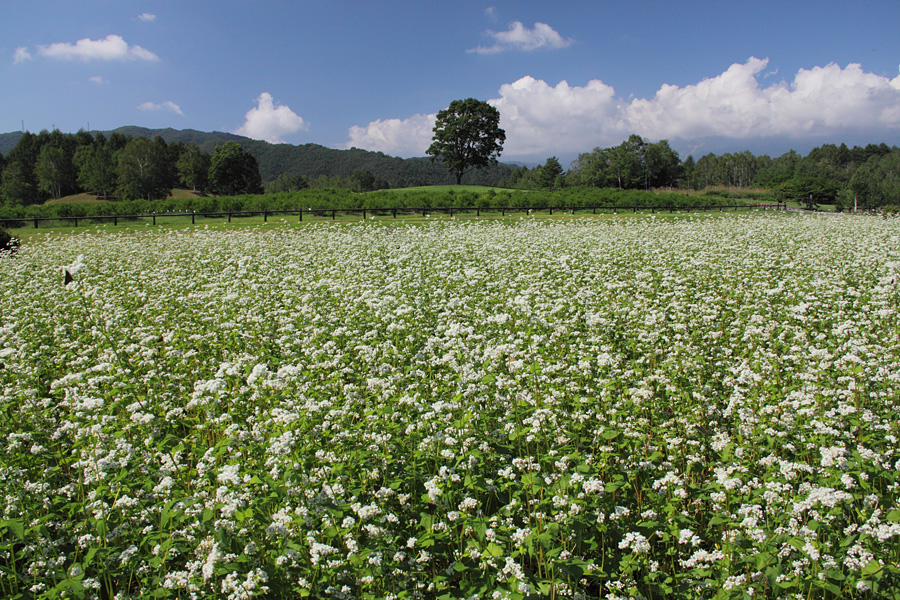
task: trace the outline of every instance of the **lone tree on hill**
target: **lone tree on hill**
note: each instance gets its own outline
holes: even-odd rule
[[[437,115],[434,131],[433,142],[426,152],[433,162],[439,158],[456,177],[456,184],[460,183],[463,175],[474,169],[482,168],[496,163],[505,141],[505,131],[499,127],[500,114],[498,110],[486,102],[471,98],[453,101],[447,109],[440,111]]]

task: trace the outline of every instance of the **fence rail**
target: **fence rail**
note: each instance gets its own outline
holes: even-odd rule
[[[602,205],[569,207],[480,207],[370,208],[345,208],[236,211],[148,213],[125,215],[62,216],[42,217],[34,215],[26,217],[0,218],[0,224],[11,228],[25,227],[32,223],[36,230],[41,222],[58,221],[71,222],[74,228],[80,222],[112,221],[115,226],[119,220],[128,221],[146,219],[157,225],[157,219],[180,217],[190,217],[193,225],[198,218],[218,218],[227,217],[230,223],[234,217],[262,216],[265,223],[270,216],[287,215],[297,216],[302,223],[304,215],[335,219],[338,214],[359,214],[363,220],[376,215],[394,217],[420,214],[424,217],[431,213],[447,213],[450,217],[455,214],[474,213],[479,217],[484,213],[501,213],[502,217],[509,213],[526,212],[530,214],[541,212],[571,214],[590,211],[595,215],[597,211],[628,212],[708,212],[745,209],[762,209],[785,210],[784,204],[742,204],[738,205],[690,206],[667,205],[641,206]]]

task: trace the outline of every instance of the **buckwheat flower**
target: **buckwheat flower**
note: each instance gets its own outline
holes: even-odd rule
[[[583,483],[582,488],[586,494],[604,493],[605,485],[603,481],[597,478],[592,477],[588,479]]]
[[[239,465],[222,465],[216,479],[221,483],[231,483],[236,485],[241,483],[242,479],[239,475],[240,467]]]
[[[629,515],[631,511],[627,507],[619,506],[615,506],[613,513],[610,513],[609,518],[614,521],[616,521]]]
[[[738,574],[740,575],[731,576],[727,578],[723,585],[723,589],[728,591],[732,590],[736,588],[740,588],[747,582],[747,578],[745,574]]]
[[[477,508],[479,503],[475,498],[467,497],[459,504],[458,509],[461,511],[473,510]]]
[[[133,545],[133,544],[120,553],[119,558],[119,563],[123,564],[128,561],[129,558],[135,554],[138,550],[137,546]]]
[[[85,268],[86,265],[83,261],[83,255],[79,253],[74,262],[62,268],[68,271],[72,276],[76,275],[78,272]]]
[[[701,542],[700,538],[689,529],[682,529],[679,534],[678,543],[683,545],[688,543],[694,546],[698,546]]]
[[[625,536],[619,543],[618,548],[625,550],[630,549],[637,554],[647,554],[650,550],[650,545],[646,537],[638,532],[630,532],[625,534]]]
[[[441,495],[441,491],[438,485],[439,478],[433,478],[424,482],[424,486],[431,502],[436,502]]]
[[[219,551],[219,546],[217,541],[213,545],[202,566],[201,571],[204,581],[213,577],[216,562],[220,559],[222,555]]]
[[[418,540],[416,537],[410,537],[406,542],[406,547],[412,549],[410,548],[414,548]]]

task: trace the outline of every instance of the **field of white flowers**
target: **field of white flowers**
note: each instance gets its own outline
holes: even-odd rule
[[[900,319],[900,224],[875,218],[752,215],[732,218],[608,221],[433,223],[419,226],[325,225],[220,231],[198,229],[43,236],[0,260],[0,596],[7,598],[660,598],[783,598],[900,597]],[[75,280],[63,285],[64,265]]]

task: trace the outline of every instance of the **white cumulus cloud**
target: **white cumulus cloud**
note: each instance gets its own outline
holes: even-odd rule
[[[156,15],[151,13],[143,13],[138,16],[138,19],[144,22],[154,22],[156,19]]]
[[[529,76],[525,76],[514,82],[500,86],[500,97],[488,101],[501,112],[501,126],[507,134],[504,153],[513,155],[524,154],[555,153],[571,152],[574,147],[588,151],[597,145],[596,140],[609,137],[615,139],[622,135],[620,103],[615,97],[615,89],[599,80],[592,80],[585,86],[570,86],[565,80],[554,86]]]
[[[38,53],[45,57],[63,60],[73,60],[90,61],[94,60],[111,61],[133,60],[152,61],[157,61],[159,56],[139,46],[127,44],[121,36],[112,34],[103,39],[93,40],[86,38],[77,41],[73,44],[62,42],[37,47]]]
[[[508,30],[499,32],[488,30],[486,34],[496,42],[490,46],[479,46],[466,51],[471,53],[490,54],[510,50],[532,51],[539,49],[555,49],[564,48],[572,44],[572,39],[564,38],[550,26],[544,23],[536,22],[533,28],[529,29],[520,22],[515,20],[510,26]]]
[[[431,143],[436,117],[436,113],[424,115],[417,114],[405,119],[379,119],[369,123],[366,127],[356,126],[351,127],[349,131],[350,141],[345,144],[346,148],[354,147],[383,152],[387,154],[403,156],[423,156]]]
[[[285,105],[276,105],[271,94],[264,91],[257,99],[257,106],[246,113],[244,124],[234,132],[248,137],[267,141],[271,143],[282,143],[284,136],[307,129],[307,125],[302,118]]]
[[[621,98],[612,87],[597,79],[576,87],[563,80],[556,85],[528,76],[500,86],[499,97],[487,101],[501,112],[501,127],[506,131],[505,156],[578,153],[618,144],[633,132],[652,140],[666,139],[695,140],[712,137],[745,141],[780,138],[812,140],[828,136],[878,134],[888,131],[900,132],[900,76],[893,79],[864,71],[860,64],[851,63],[844,68],[834,63],[796,71],[792,81],[761,85],[769,60],[750,57],[746,62],[733,64],[721,74],[684,86],[663,84],[651,98]],[[422,155],[430,143],[432,116],[416,115],[407,119],[376,120],[365,127],[351,127],[349,145],[403,155]]]
[[[89,81],[98,85],[102,85],[108,83],[107,81],[102,78],[102,76],[97,75],[89,78]]]
[[[136,107],[140,110],[151,111],[168,111],[184,117],[184,114],[178,105],[171,101],[166,101],[162,103],[145,102]]]
[[[800,138],[847,132],[873,132],[881,128],[895,129],[900,127],[900,77],[891,80],[882,76],[864,72],[861,65],[852,63],[845,68],[833,63],[820,67],[799,70],[790,84],[782,82],[766,87],[760,86],[757,76],[766,68],[769,60],[752,58],[745,63],[732,65],[723,74],[683,87],[663,85],[653,98],[634,100],[626,109],[624,119],[636,132],[659,138],[696,138],[706,136],[719,136],[741,139],[781,136]]]
[[[19,47],[14,51],[13,63],[16,64],[30,60],[33,57],[25,47]]]

